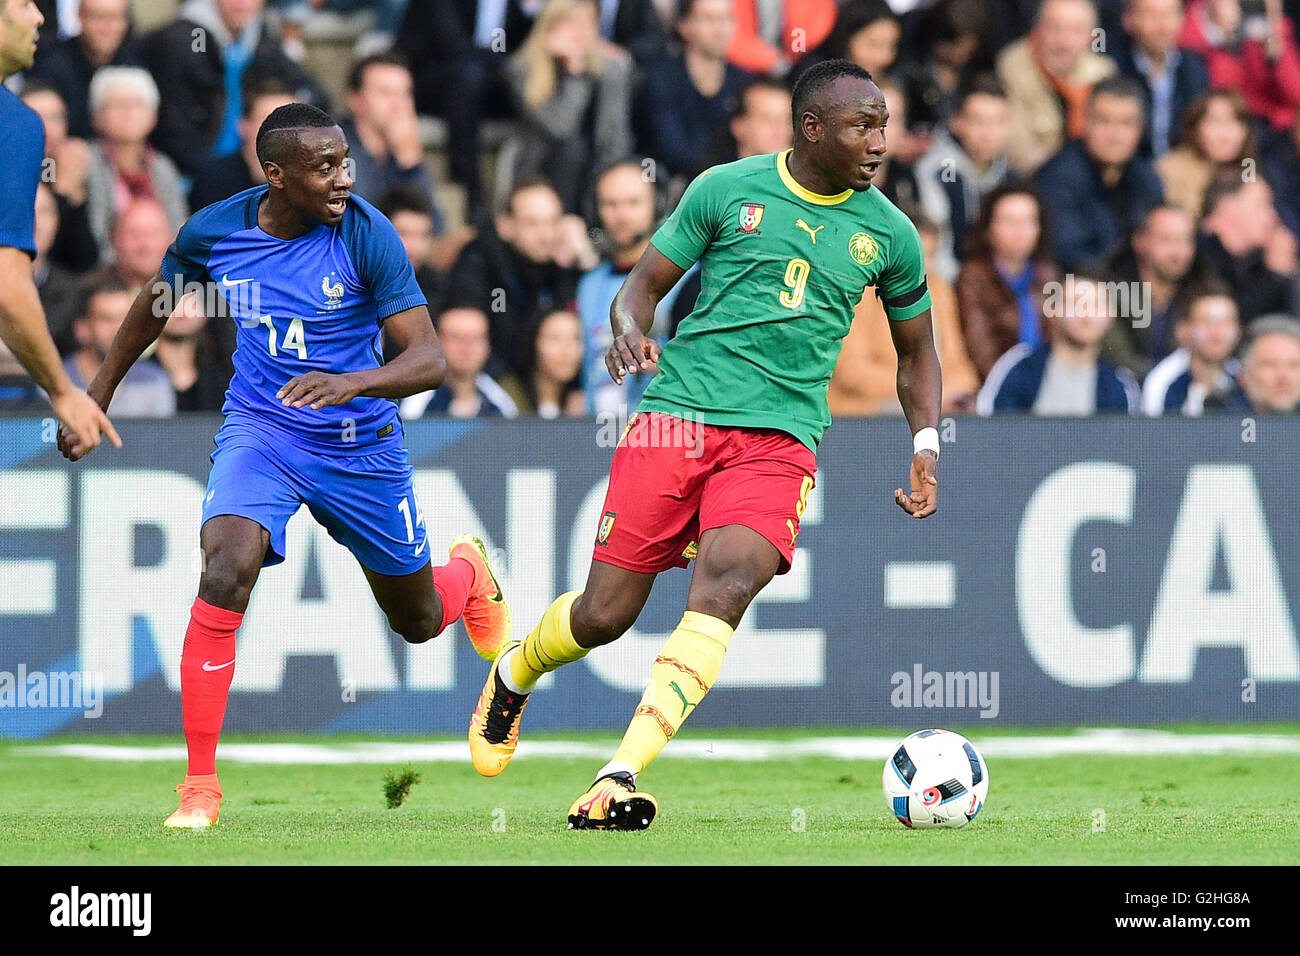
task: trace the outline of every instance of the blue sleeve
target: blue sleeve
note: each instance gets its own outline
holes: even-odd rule
[[[414,270],[407,256],[401,240],[391,222],[374,208],[354,195],[349,201],[357,204],[356,215],[345,218],[344,240],[360,279],[370,289],[381,322],[393,315],[420,305],[427,305],[427,301],[417,282]]]
[[[1008,373],[994,399],[993,406],[995,412],[1031,411],[1036,396],[1028,389],[1029,382],[1025,372],[1025,363],[1021,360]]]
[[[164,281],[179,288],[192,283],[205,283],[209,281],[208,260],[212,246],[222,233],[211,228],[215,211],[223,204],[214,204],[190,217],[182,226],[163,258],[161,266],[161,274]]]
[[[44,128],[40,117],[7,90],[0,90],[9,102],[0,102],[0,154],[5,160],[0,166],[0,245],[18,248],[35,257],[34,226],[36,192],[40,181],[44,154]]]

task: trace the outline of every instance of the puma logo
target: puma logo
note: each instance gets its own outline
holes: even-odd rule
[[[796,226],[806,231],[809,234],[815,246],[817,239],[817,232],[824,228],[824,224],[814,228],[810,226],[800,217],[796,222]]]

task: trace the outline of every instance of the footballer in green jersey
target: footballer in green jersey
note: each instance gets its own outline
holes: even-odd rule
[[[574,829],[644,829],[654,820],[659,803],[635,782],[717,680],[731,636],[753,599],[772,577],[789,569],[804,509],[815,480],[815,449],[830,422],[825,393],[844,337],[866,287],[874,287],[884,306],[898,356],[898,394],[914,437],[909,490],[895,489],[895,503],[916,519],[935,514],[941,381],[920,243],[913,225],[871,185],[886,149],[887,104],[868,73],[848,60],[829,60],[809,68],[792,91],[794,148],[713,168],[694,181],[626,279],[610,309],[615,340],[606,356],[608,371],[619,385],[630,371],[658,369],[615,454],[586,587],[558,597],[523,641],[508,644],[494,663],[470,723],[469,740],[474,766],[487,777],[503,772],[516,747],[523,708],[540,676],[619,638],[634,624],[660,571],[695,560],[685,613],[656,658],[649,683],[617,751],[570,809],[567,822]],[[696,306],[664,349],[647,336],[658,303],[697,260],[701,265],[701,289]]]

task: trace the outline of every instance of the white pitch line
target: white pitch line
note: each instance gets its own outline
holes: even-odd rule
[[[1184,734],[1155,730],[1095,728],[1064,736],[1000,737],[973,740],[986,757],[999,759],[1082,755],[1179,755],[1300,753],[1300,735],[1240,733]],[[264,764],[331,764],[469,761],[468,745],[462,741],[418,743],[377,741],[337,743],[232,743],[219,748],[222,761]],[[751,761],[805,757],[823,757],[850,760],[882,760],[894,752],[903,735],[895,737],[813,737],[789,740],[734,739],[694,739],[677,741],[663,752],[665,757]],[[181,745],[145,746],[105,744],[54,744],[16,747],[16,754],[127,761],[184,761],[187,751]],[[605,759],[616,743],[612,737],[608,742],[545,741],[521,742],[516,759],[565,758]]]

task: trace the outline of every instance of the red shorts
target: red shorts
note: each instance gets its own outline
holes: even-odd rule
[[[596,538],[593,558],[628,570],[651,573],[684,566],[695,556],[699,538],[704,531],[729,525],[749,527],[773,544],[781,555],[779,573],[788,572],[807,497],[814,484],[816,461],[814,453],[791,435],[776,430],[712,426],[656,412],[634,414],[613,456],[609,485]]]

